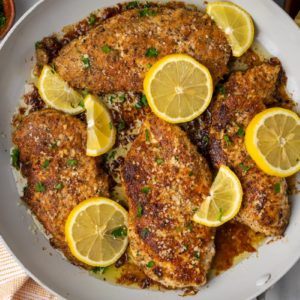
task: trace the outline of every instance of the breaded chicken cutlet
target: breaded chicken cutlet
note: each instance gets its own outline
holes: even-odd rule
[[[158,60],[166,55],[174,53],[184,53],[190,55],[203,64],[209,69],[215,82],[222,78],[228,71],[227,65],[231,55],[231,49],[224,34],[209,16],[199,11],[185,8],[172,8],[163,5],[155,7],[127,10],[104,21],[95,28],[89,31],[86,35],[72,41],[61,49],[58,56],[54,60],[55,68],[62,78],[75,88],[88,90],[94,93],[107,93],[119,91],[126,91],[137,92],[143,90],[143,79],[150,66]]]
[[[122,175],[124,185],[128,199],[129,209],[129,233],[130,249],[135,263],[152,279],[168,287],[179,288],[204,285],[206,281],[206,275],[215,252],[214,245],[214,229],[203,226],[192,222],[192,216],[208,193],[212,180],[212,176],[206,161],[197,151],[195,146],[191,144],[185,133],[177,126],[169,124],[153,115],[149,115],[143,125],[139,135],[133,143],[126,157]]]
[[[239,221],[247,225],[256,232],[260,232],[269,235],[282,235],[288,223],[290,213],[290,209],[287,194],[287,184],[284,178],[267,175],[257,167],[255,163],[248,154],[244,144],[244,131],[251,120],[256,114],[266,109],[266,103],[270,102],[275,94],[282,70],[280,63],[274,59],[269,63],[263,63],[262,65],[251,68],[244,73],[240,72],[233,73],[229,78],[228,82],[224,86],[224,92],[218,94],[211,110],[212,120],[212,124],[210,130],[210,157],[217,169],[222,164],[227,165],[236,173],[240,180],[244,191],[242,206],[237,217]],[[279,184],[280,188],[279,192],[275,190],[275,185]]]
[[[70,212],[77,204],[86,199],[95,196],[108,196],[108,181],[107,177],[98,166],[95,158],[86,156],[86,127],[81,121],[72,116],[50,109],[46,109],[29,114],[23,121],[15,131],[13,135],[13,141],[20,151],[21,170],[23,175],[27,178],[27,186],[24,192],[23,199],[44,227],[47,234],[51,235],[51,244],[56,248],[60,249],[69,260],[73,263],[88,268],[88,266],[83,264],[73,257],[65,240],[64,228],[66,220]]]

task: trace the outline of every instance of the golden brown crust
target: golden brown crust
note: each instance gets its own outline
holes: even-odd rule
[[[13,134],[13,141],[20,151],[20,158],[23,174],[28,180],[27,187],[24,192],[23,199],[45,228],[46,232],[52,236],[50,241],[53,246],[62,250],[66,257],[73,263],[88,267],[75,259],[72,255],[65,241],[64,228],[65,222],[71,210],[80,202],[90,197],[103,195],[108,196],[108,183],[106,175],[98,168],[96,159],[85,156],[86,142],[86,129],[84,124],[76,118],[56,111],[51,109],[47,109],[32,113],[26,117]]]
[[[131,252],[135,261],[150,278],[166,286],[176,288],[203,285],[206,281],[206,274],[209,268],[214,252],[214,230],[191,221],[196,208],[200,205],[208,191],[211,184],[212,176],[206,161],[189,141],[185,133],[176,126],[159,119],[153,115],[149,115],[144,123],[139,135],[134,142],[126,158],[123,170],[123,179],[129,203],[129,235]]]
[[[276,91],[277,85],[282,71],[280,63],[276,60],[271,60],[271,62],[254,67],[244,73],[238,72],[232,74],[224,87],[224,95],[219,93],[215,102],[212,107],[212,125],[210,129],[210,156],[214,164],[217,168],[222,164],[228,165],[238,176],[243,187],[244,195],[242,207],[237,217],[238,220],[249,226],[255,231],[263,233],[267,235],[282,235],[288,223],[290,212],[287,194],[287,185],[285,180],[277,177],[267,175],[256,166],[255,162],[251,159],[246,150],[244,143],[244,138],[242,133],[255,115],[266,108],[265,103],[271,100]],[[280,192],[276,192],[276,185],[280,184]]]
[[[73,87],[83,89],[85,88],[95,93],[101,92],[106,93],[118,91],[143,91],[142,83],[145,74],[149,68],[148,64],[152,64],[167,54],[176,53],[184,53],[189,54],[209,68],[215,81],[219,80],[228,71],[227,64],[231,55],[231,49],[224,34],[207,15],[203,15],[201,12],[184,8],[172,8],[163,6],[149,8],[153,15],[147,16],[140,16],[141,9],[135,9],[123,12],[108,19],[84,36],[80,37],[64,47],[54,61],[56,69],[61,76]],[[155,48],[158,52],[158,57],[146,57],[146,51],[150,48]],[[83,56],[89,57],[90,67],[84,68],[82,60]],[[108,45],[112,50],[106,54],[101,47]]]

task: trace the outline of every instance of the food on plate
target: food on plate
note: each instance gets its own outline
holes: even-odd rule
[[[12,164],[27,183],[22,198],[43,228],[52,245],[63,253],[68,260],[107,281],[145,288],[185,289],[185,294],[193,294],[213,276],[227,269],[247,253],[254,251],[267,236],[282,237],[289,222],[290,210],[288,195],[292,190],[291,181],[281,178],[299,170],[299,116],[291,111],[295,105],[285,90],[287,79],[279,59],[267,57],[251,48],[254,36],[253,22],[249,14],[239,7],[228,2],[209,2],[206,14],[194,6],[178,2],[158,3],[133,1],[96,11],[78,23],[64,28],[63,33],[46,37],[35,44],[37,63],[32,73],[37,77],[32,82],[33,90],[26,94],[17,114],[13,118],[13,139]],[[282,168],[279,173],[269,172],[277,162]],[[269,157],[270,146],[273,151]]]
[[[259,167],[267,174],[282,177],[291,176],[300,170],[300,155],[299,151],[300,145],[300,117],[295,113],[286,109],[276,107],[265,110],[255,116],[251,121],[247,128],[245,138],[245,144],[248,152]]]
[[[72,263],[83,265],[71,253],[69,248],[65,240],[64,229],[67,218],[72,209],[78,204],[87,198],[99,196],[108,196],[108,180],[107,176],[102,169],[98,167],[98,161],[94,158],[86,156],[86,127],[81,121],[72,116],[50,109],[45,109],[28,115],[14,132],[13,141],[20,151],[21,172],[27,179],[27,186],[24,191],[24,195],[22,198],[34,214],[44,227],[46,232],[50,237],[51,244],[56,248],[60,249],[64,254]]]
[[[45,65],[43,69],[39,78],[38,85],[39,93],[44,102],[51,107],[69,114],[78,114],[84,111],[83,100],[82,95],[73,89],[63,80],[60,77],[55,71],[54,69],[49,66]]]
[[[211,227],[215,227],[219,226],[232,219],[239,212],[242,201],[243,193],[240,181],[237,177],[227,166],[221,165],[219,170],[210,188],[209,194],[202,203],[199,208],[193,216],[193,220],[198,223]]]
[[[231,49],[224,34],[207,15],[195,9],[177,8],[170,8],[162,6],[127,10],[108,19],[92,30],[86,35],[74,40],[62,48],[58,57],[54,59],[55,68],[62,78],[75,88],[86,89],[93,93],[106,93],[118,91],[143,91],[143,83],[144,77],[149,68],[149,65],[153,64],[159,59],[169,54],[176,53],[184,53],[190,55],[209,69],[215,82],[219,80],[228,70],[227,64],[231,55]]]
[[[212,78],[208,69],[188,55],[178,54],[175,54],[166,56],[154,64],[147,73],[144,82],[144,90],[149,104],[153,112],[159,117],[170,123],[181,123],[191,121],[203,113],[208,106],[211,100],[213,92],[213,83]]]
[[[192,217],[195,211],[203,201],[208,194],[212,179],[211,172],[206,161],[196,150],[182,130],[154,116],[149,116],[145,121],[139,135],[133,143],[127,155],[123,169],[123,182],[128,200],[129,210],[129,217],[128,221],[130,249],[133,258],[137,265],[152,279],[172,288],[179,288],[203,285],[206,281],[206,275],[215,252],[214,247],[214,229],[193,222]]]
[[[281,178],[268,175],[259,169],[249,155],[244,144],[244,134],[247,127],[254,116],[266,109],[266,105],[276,93],[282,71],[281,65],[276,59],[268,63],[264,63],[259,66],[251,68],[245,72],[237,72],[231,75],[223,88],[222,92],[219,92],[211,110],[212,118],[212,122],[210,130],[210,157],[215,167],[225,164],[233,170],[240,180],[242,185],[244,194],[241,208],[237,217],[239,221],[247,225],[255,231],[263,233],[267,235],[282,235],[288,223],[290,212],[290,208],[287,195],[287,185],[285,180]]]
[[[88,199],[75,206],[69,215],[65,227],[65,235],[72,254],[80,261],[88,265],[95,266],[105,267],[114,263],[119,259],[126,250],[128,242],[127,233],[127,212],[123,207],[112,200],[101,197]]]
[[[252,18],[246,11],[237,5],[229,2],[210,2],[207,6],[207,12],[210,16],[216,23],[225,33],[232,48],[233,55],[238,57],[245,53],[251,46],[253,42],[255,34],[254,25]]]
[[[116,130],[114,126],[109,112],[105,106],[96,96],[88,95],[84,100],[84,105],[86,109],[87,129],[87,150],[86,154],[89,156],[98,156],[105,153],[110,150],[113,146],[115,142],[116,136]]]

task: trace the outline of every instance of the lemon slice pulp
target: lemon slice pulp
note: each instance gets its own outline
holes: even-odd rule
[[[51,107],[69,114],[76,114],[80,113],[84,111],[83,102],[83,97],[78,92],[73,89],[49,66],[45,65],[42,71],[38,81],[38,87],[39,93],[44,102]]]
[[[87,125],[87,147],[86,154],[89,156],[98,156],[105,153],[110,150],[113,146],[115,142],[116,136],[116,130],[113,125],[111,117],[107,109],[103,103],[96,97],[92,95],[87,95],[84,100],[84,104],[86,109]]]
[[[91,266],[99,266],[104,267],[112,264],[118,260],[126,250],[128,244],[127,229],[127,221],[128,217],[125,209],[114,201],[106,198],[99,197],[88,199],[77,205],[71,212],[68,217],[65,227],[65,234],[68,245],[73,255],[82,262]]]
[[[172,54],[164,57],[153,65],[146,75],[144,82],[144,91],[149,105],[154,113],[159,117],[170,123],[180,123],[190,121],[199,116],[208,106],[211,100],[213,91],[213,83],[211,75],[208,69],[188,55],[180,54]]]
[[[281,108],[270,108],[256,115],[251,121],[246,130],[245,143],[248,153],[258,166],[261,169],[266,173],[273,176],[286,177],[292,175],[300,170],[300,118],[295,112]]]
[[[213,182],[209,194],[201,205],[199,209],[193,217],[194,221],[209,227],[217,227],[230,220],[237,214],[240,208],[242,200],[243,193],[241,185],[239,180],[235,174],[226,166],[222,165],[219,170],[216,177]]]
[[[249,49],[253,42],[255,33],[253,21],[249,13],[235,4],[228,2],[210,2],[207,6],[207,13],[225,33],[227,37],[228,41],[232,48],[233,55],[238,57],[245,53]]]

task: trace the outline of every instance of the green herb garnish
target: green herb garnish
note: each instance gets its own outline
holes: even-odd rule
[[[225,95],[226,91],[224,85],[222,84],[218,84],[216,87],[217,90],[220,94]]]
[[[274,192],[276,193],[280,193],[281,189],[281,184],[280,183],[276,183],[274,186]]]
[[[147,238],[149,236],[150,232],[151,231],[147,228],[143,228],[140,233],[140,234],[142,238],[143,239]]]
[[[245,134],[245,132],[243,128],[241,127],[240,126],[237,132],[237,134],[239,137],[243,137]]]
[[[42,45],[43,44],[39,41],[38,40],[35,44],[35,49],[40,49]]]
[[[152,261],[149,261],[146,265],[147,268],[152,268],[155,264],[155,262],[151,260]]]
[[[142,217],[143,213],[143,207],[139,204],[137,208],[137,216],[138,218]]]
[[[242,163],[240,163],[239,166],[245,173],[249,171],[251,168],[251,166],[247,166]]]
[[[47,169],[50,163],[50,159],[49,161],[48,159],[44,161],[41,166],[42,166],[43,169]]]
[[[113,127],[112,122],[109,122],[109,128],[112,129]]]
[[[18,170],[20,169],[20,152],[18,148],[14,148],[11,153],[11,162],[13,167]]]
[[[88,23],[90,26],[94,26],[96,22],[96,20],[97,20],[95,15],[93,14],[91,14],[88,19]]]
[[[104,53],[108,53],[112,51],[112,49],[109,45],[105,44],[105,45],[101,47],[101,49]]]
[[[127,227],[125,226],[121,226],[116,228],[110,233],[116,238],[119,237],[126,237],[127,235]]]
[[[151,68],[152,66],[153,65],[149,63],[147,64],[146,65],[147,68]]]
[[[84,101],[82,100],[78,103],[78,107],[79,106],[83,108],[86,107],[84,105]]]
[[[138,8],[138,5],[139,7],[138,1],[131,1],[133,2],[129,2],[127,5],[127,9],[131,9]]]
[[[118,124],[118,132],[119,132],[125,129],[126,128],[126,124],[124,120],[121,120]]]
[[[154,16],[158,14],[157,13],[156,11],[149,8],[150,7],[146,7],[141,10],[139,12],[140,17],[150,16]]]
[[[148,48],[145,54],[146,57],[156,57],[158,56],[158,52],[156,48],[152,47],[151,47],[149,48]]]
[[[71,159],[67,160],[67,165],[70,166],[77,166],[78,164],[78,160],[74,159]]]
[[[193,229],[193,225],[192,222],[190,222],[186,224],[185,227],[190,231],[194,230]]]
[[[84,54],[81,58],[81,59],[83,66],[84,69],[87,69],[91,67],[89,56],[86,54]]]
[[[144,186],[141,190],[143,193],[148,194],[151,190],[151,188],[147,186]]]
[[[200,258],[200,252],[198,251],[194,251],[194,257],[199,260]]]
[[[225,134],[224,137],[223,136],[225,143],[226,141],[227,146],[231,145],[232,143],[232,142],[227,134]]]
[[[164,163],[164,159],[160,158],[155,158],[155,162],[159,165],[163,164]]]
[[[40,193],[45,192],[46,188],[42,182],[38,182],[37,184],[36,182],[35,189],[37,192],[42,192]]]
[[[145,95],[142,95],[142,96],[139,100],[135,105],[135,108],[140,109],[148,105],[147,99]]]
[[[92,272],[96,274],[97,273],[103,274],[107,268],[108,267],[94,267],[92,270]]]
[[[146,142],[149,142],[150,140],[150,134],[148,129],[146,129],[145,132],[145,136]]]
[[[115,157],[116,152],[117,151],[114,150],[110,151],[107,155],[107,159],[114,159]]]
[[[55,186],[55,189],[58,190],[64,189],[62,188],[64,187],[63,183],[59,182],[61,183],[57,183]]]
[[[190,176],[190,177],[194,175],[192,171],[190,171],[188,175]]]

